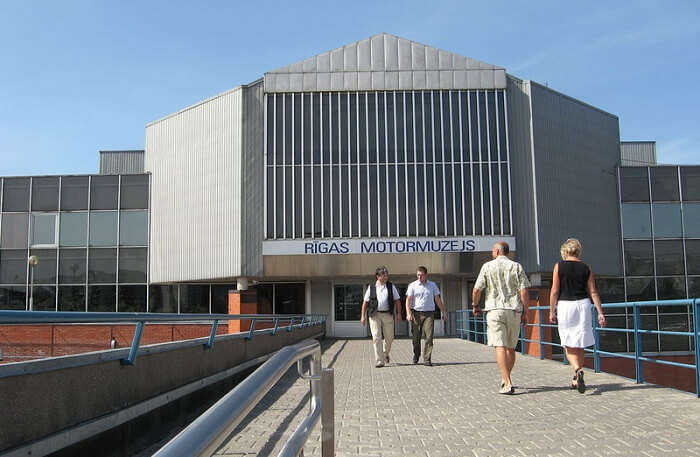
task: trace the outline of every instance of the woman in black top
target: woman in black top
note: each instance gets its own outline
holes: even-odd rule
[[[565,348],[567,358],[574,371],[571,389],[577,389],[581,393],[586,391],[583,372],[584,360],[584,348],[594,344],[591,310],[591,298],[598,312],[598,323],[602,328],[606,323],[592,270],[584,263],[580,259],[582,249],[581,244],[577,239],[569,238],[561,247],[562,260],[554,266],[550,296],[550,320],[553,324],[558,322],[558,327],[561,343]]]

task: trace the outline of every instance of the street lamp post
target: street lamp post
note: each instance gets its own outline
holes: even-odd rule
[[[30,287],[29,310],[33,312],[33,271],[34,267],[38,264],[38,256],[33,255],[28,258],[29,269],[30,281]]]

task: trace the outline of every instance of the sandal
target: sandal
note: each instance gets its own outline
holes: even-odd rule
[[[575,390],[578,388],[577,381],[577,374],[575,373],[572,380],[570,384],[570,389]]]
[[[586,387],[584,379],[584,372],[581,368],[577,370],[576,375],[576,387],[579,393],[583,394],[586,390]]]

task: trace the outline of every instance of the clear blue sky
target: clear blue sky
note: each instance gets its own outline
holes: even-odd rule
[[[548,1],[444,1],[398,2],[377,1],[316,2],[156,1],[56,1],[0,0],[0,176],[97,172],[99,150],[144,148],[145,124],[218,93],[261,77],[266,72],[383,31],[496,65],[518,77],[534,80],[619,116],[621,140],[656,140],[659,163],[700,163],[698,108],[700,104],[700,1],[638,1],[578,2]]]

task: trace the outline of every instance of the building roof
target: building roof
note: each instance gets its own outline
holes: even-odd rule
[[[483,89],[502,89],[506,87],[506,70],[502,68],[382,32],[370,37],[266,73],[264,77],[265,92],[342,91],[391,90]]]

